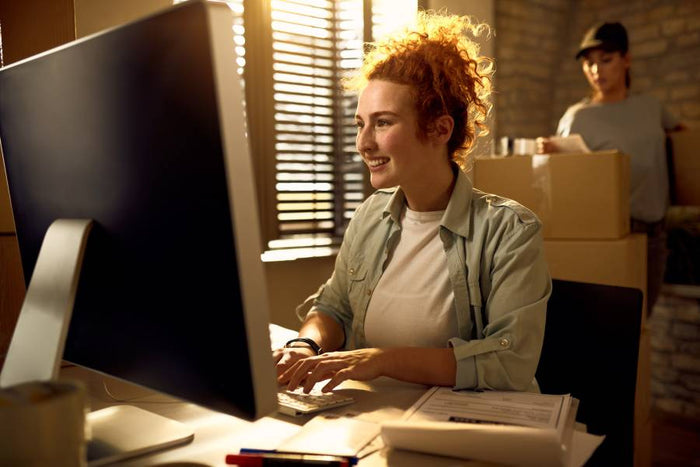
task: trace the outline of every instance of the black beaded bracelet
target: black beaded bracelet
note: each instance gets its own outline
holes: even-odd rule
[[[302,342],[308,345],[316,354],[316,355],[320,355],[323,351],[321,347],[313,340],[307,337],[297,337],[287,341],[284,347],[287,348],[294,347],[289,345],[295,342]]]

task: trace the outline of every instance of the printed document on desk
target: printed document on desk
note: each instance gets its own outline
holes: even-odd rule
[[[406,412],[404,419],[413,420],[446,421],[468,423],[489,423],[555,429],[562,437],[567,421],[567,417],[572,407],[573,398],[568,395],[553,395],[534,393],[507,391],[456,391],[446,387],[433,387]]]
[[[481,392],[456,391],[443,387],[433,387],[407,411],[403,421],[382,423],[381,434],[385,443],[393,447],[456,457],[516,465],[549,466],[562,466],[568,464],[569,445],[573,433],[577,400],[567,395],[550,395],[530,393],[494,391]]]

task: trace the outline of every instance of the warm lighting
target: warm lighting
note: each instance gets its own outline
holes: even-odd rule
[[[0,67],[4,66],[3,43],[2,45],[2,27],[0,22]]]
[[[331,256],[337,251],[333,248],[323,247],[317,248],[303,248],[293,249],[275,250],[267,251],[261,255],[262,262],[268,262],[291,261],[302,258],[321,257]]]
[[[417,0],[373,0],[372,5],[372,14],[373,18],[372,33],[375,40],[400,28],[414,23],[417,9]]]

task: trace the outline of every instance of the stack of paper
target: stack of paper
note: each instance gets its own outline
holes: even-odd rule
[[[567,136],[551,136],[547,139],[556,147],[556,152],[565,153],[584,153],[591,152],[586,144],[580,134],[571,134]]]
[[[462,458],[482,460],[510,465],[553,466],[570,465],[570,449],[578,401],[568,395],[550,395],[531,393],[491,391],[486,392],[456,391],[443,387],[435,387],[430,390],[408,410],[403,420],[383,423],[380,432],[385,443],[391,447]]]

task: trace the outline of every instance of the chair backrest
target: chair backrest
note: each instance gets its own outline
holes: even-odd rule
[[[633,465],[635,392],[643,297],[641,290],[633,288],[553,280],[553,290],[548,306],[543,350],[536,375],[543,393],[560,394],[569,393],[580,401],[576,420],[587,425],[588,432],[607,437],[588,462],[587,466],[629,466]]]

